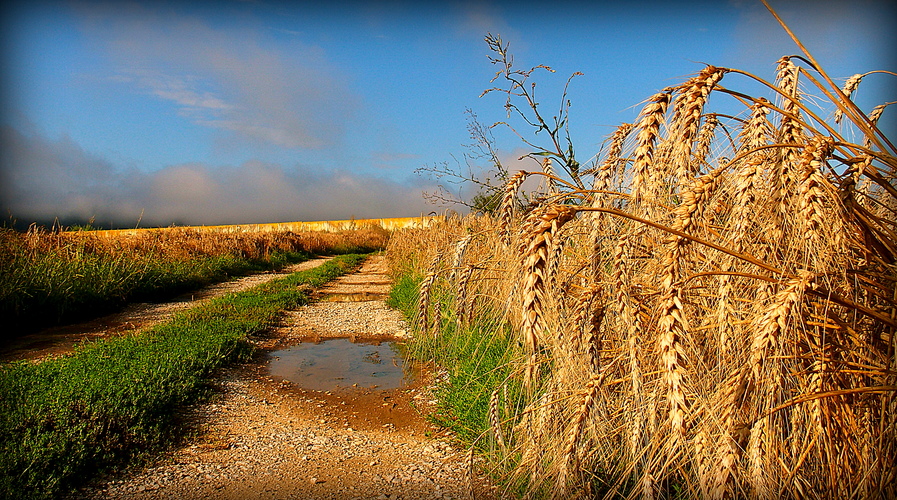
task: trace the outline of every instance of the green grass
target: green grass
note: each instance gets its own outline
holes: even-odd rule
[[[68,357],[39,363],[19,362],[0,366],[0,498],[47,498],[63,494],[99,470],[169,446],[178,435],[174,410],[197,398],[214,370],[228,363],[247,359],[254,351],[246,336],[266,330],[283,310],[307,302],[308,298],[301,285],[317,287],[357,266],[366,256],[352,254],[337,257],[316,268],[266,283],[247,291],[226,295],[183,313],[139,335],[98,342],[84,346]]]
[[[471,325],[459,328],[447,303],[452,298],[436,289],[432,296],[440,302],[443,311],[440,331],[436,336],[417,331],[406,348],[410,358],[422,361],[432,361],[447,372],[448,378],[437,386],[438,411],[431,418],[434,422],[450,429],[464,442],[485,450],[488,446],[488,440],[483,438],[489,431],[489,404],[492,392],[504,383],[509,388],[502,392],[502,398],[512,402],[512,406],[519,404],[522,396],[519,383],[511,377],[511,360],[521,353],[509,325],[499,315],[481,311]],[[422,278],[418,275],[407,273],[398,277],[390,293],[389,304],[402,311],[412,324],[418,307],[418,288]]]
[[[311,256],[303,252],[273,252],[267,259],[250,259],[240,255],[194,256],[190,258],[172,258],[161,255],[117,255],[82,253],[78,255],[62,257],[53,253],[17,257],[6,255],[0,273],[0,316],[15,330],[27,328],[32,329],[50,324],[95,317],[117,309],[127,302],[138,300],[154,300],[169,297],[235,276],[282,267],[287,264],[306,260]]]

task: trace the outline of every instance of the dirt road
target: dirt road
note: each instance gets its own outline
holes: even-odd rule
[[[337,337],[373,341],[401,339],[407,331],[399,313],[386,307],[383,300],[390,286],[382,256],[370,258],[358,273],[344,277],[319,292],[320,301],[288,313],[279,327],[256,341],[263,352],[252,362],[223,370],[214,383],[215,394],[211,401],[189,409],[187,419],[195,429],[195,438],[152,465],[118,477],[104,478],[79,493],[78,498],[265,499],[489,498],[493,491],[482,477],[473,474],[469,454],[450,446],[450,440],[422,416],[432,405],[426,379],[393,389],[352,387],[320,391],[306,389],[272,375],[268,367],[277,360],[270,352],[300,343]],[[431,377],[424,371],[420,378]]]
[[[120,312],[104,316],[90,321],[47,328],[27,335],[16,337],[4,345],[0,346],[0,361],[12,361],[26,359],[36,360],[64,355],[71,352],[81,342],[131,334],[168,319],[177,312],[182,311],[227,293],[238,292],[277,278],[318,266],[330,258],[316,258],[301,263],[290,265],[279,271],[258,273],[209,286],[196,291],[181,295],[170,301],[155,303],[134,303],[127,306]]]

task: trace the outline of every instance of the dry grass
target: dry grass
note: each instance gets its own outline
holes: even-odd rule
[[[527,213],[512,203],[525,173],[508,182],[500,215],[450,219],[431,228],[397,233],[388,248],[397,271],[405,266],[421,270],[440,252],[457,256],[430,269],[428,286],[460,293],[447,312],[474,323],[479,310],[503,311],[527,354],[513,361],[516,382],[530,384],[526,401],[514,405],[499,397],[503,385],[488,388],[490,426],[494,435],[497,472],[531,497],[897,498],[897,228],[897,151],[875,124],[847,98],[861,80],[853,76],[842,94],[825,73],[791,57],[780,59],[769,97],[751,97],[717,86],[723,74],[734,88],[738,78],[761,79],[734,69],[709,67],[682,85],[650,97],[635,126],[625,124],[611,137],[611,148],[586,171],[594,176],[593,191],[567,189],[561,182]],[[829,115],[839,109],[849,129],[867,145],[851,142],[818,117]],[[730,117],[705,110],[713,99],[734,99],[744,107],[740,116]],[[818,109],[805,98],[805,86],[832,98]]]

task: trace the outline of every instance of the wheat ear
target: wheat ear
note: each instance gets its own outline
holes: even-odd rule
[[[567,433],[560,472],[558,476],[558,486],[561,491],[566,491],[571,475],[571,469],[578,469],[578,459],[577,448],[583,433],[583,428],[592,411],[596,398],[601,387],[606,370],[602,370],[602,372],[593,374],[585,387],[585,392],[580,406]]]
[[[800,120],[800,109],[797,104],[799,100],[798,81],[799,70],[789,57],[783,57],[778,61],[777,70],[777,86],[779,90],[781,103],[780,108],[783,112],[781,118],[779,134],[779,142],[786,143],[802,143],[802,136],[803,126]],[[790,155],[791,148],[785,148],[786,155]]]
[[[454,283],[457,275],[457,271],[461,266],[468,247],[473,238],[472,233],[462,238],[455,244],[455,251],[451,270],[449,278],[449,282]]]
[[[524,344],[531,357],[528,374],[532,376],[532,370],[535,366],[535,356],[538,351],[539,339],[544,329],[544,320],[543,305],[545,301],[546,282],[546,267],[548,266],[549,252],[558,230],[575,216],[577,210],[571,206],[555,205],[546,207],[531,215],[526,225],[528,230],[524,237],[528,243],[522,257],[523,262],[522,297],[522,333]]]
[[[761,176],[762,172],[761,167],[765,161],[761,155],[753,155],[748,159],[740,163],[735,175],[735,179],[732,206],[732,219],[734,223],[731,230],[733,248],[739,252],[743,250],[745,239],[752,235],[750,229],[756,222],[754,218],[757,208],[755,203],[762,179]]]
[[[699,129],[704,106],[712,90],[728,70],[708,65],[701,73],[684,84],[680,89],[682,96],[677,102],[676,111],[673,118],[675,137],[675,142],[671,153],[674,161],[674,170],[680,186],[686,185],[690,180],[693,174],[691,155],[694,140]]]
[[[467,323],[468,314],[473,310],[473,294],[469,294],[469,285],[475,266],[469,264],[462,272],[459,277],[457,286],[456,313],[457,322],[459,326]]]
[[[676,449],[685,437],[685,419],[687,404],[684,388],[684,348],[681,344],[687,330],[686,315],[682,301],[681,274],[680,267],[684,257],[684,250],[689,240],[677,235],[671,235],[666,239],[667,247],[663,262],[664,271],[661,280],[660,287],[662,291],[658,325],[659,339],[663,375],[667,389],[667,398],[669,406],[669,417],[673,439],[672,448]],[[685,233],[691,230],[703,207],[711,195],[725,166],[706,175],[694,180],[690,189],[682,193],[681,203],[674,212],[675,219],[672,228]]]
[[[705,115],[703,123],[698,134],[694,151],[693,158],[697,163],[696,167],[700,167],[701,164],[707,163],[707,158],[710,153],[711,147],[719,121],[715,115]]]
[[[761,98],[751,106],[751,112],[750,117],[744,124],[739,134],[740,147],[738,151],[743,152],[753,150],[766,145],[772,136],[772,130],[769,121],[767,117],[770,111],[769,106],[770,102],[765,99]]]
[[[818,261],[830,255],[816,255],[817,253],[830,254],[820,250],[826,246],[834,246],[837,250],[833,253],[840,254],[844,243],[841,213],[834,217],[825,211],[826,201],[838,199],[833,195],[827,195],[826,188],[830,191],[834,190],[820,173],[821,166],[832,153],[834,146],[832,139],[815,136],[809,140],[799,158],[796,181],[798,190],[795,203],[798,215],[799,236],[804,240],[809,256]]]
[[[600,366],[600,356],[601,340],[600,329],[604,318],[605,308],[599,301],[601,294],[601,287],[593,286],[580,296],[576,309],[576,313],[574,321],[574,330],[577,334],[576,338],[572,339],[575,351],[581,351],[584,344],[591,371],[596,374]]]
[[[418,312],[419,328],[423,333],[429,330],[430,321],[429,315],[431,296],[431,290],[436,278],[438,266],[441,259],[441,254],[437,253],[433,258],[428,268],[427,274],[421,283],[419,293]]]
[[[652,166],[656,141],[668,107],[671,99],[671,93],[669,89],[651,96],[641,113],[637,126],[639,131],[636,140],[636,146],[633,156],[633,176],[631,184],[631,193],[634,200],[639,201],[646,195],[645,186],[649,177],[649,171]]]
[[[773,497],[767,474],[765,465],[769,458],[768,441],[769,439],[768,430],[770,418],[767,415],[757,420],[751,428],[748,444],[747,453],[747,477],[748,481],[751,486],[752,493],[756,498],[765,499]]]
[[[491,394],[489,406],[489,420],[491,429],[498,446],[503,449],[505,448],[505,441],[503,436],[499,414],[499,388],[496,388]]]
[[[558,193],[558,187],[555,180],[556,175],[552,165],[552,161],[550,157],[545,157],[541,163],[542,170],[546,175],[548,186],[548,192],[553,195]]]
[[[517,171],[508,181],[505,186],[499,211],[500,215],[500,220],[502,240],[506,245],[510,245],[510,237],[514,211],[515,203],[517,199],[517,193],[526,178],[531,173],[524,171]]]
[[[884,110],[890,105],[897,103],[897,101],[891,101],[893,102],[888,102],[875,106],[868,116],[868,119],[874,130]],[[866,135],[863,140],[863,144],[866,149],[872,149],[872,138],[868,135]]]
[[[695,461],[697,472],[699,489],[703,498],[709,498],[711,486],[709,481],[710,477],[711,459],[709,449],[709,439],[707,429],[702,429],[695,435],[694,445]]]
[[[557,284],[559,271],[564,249],[566,243],[566,239],[561,233],[559,228],[559,232],[552,238],[548,261],[545,274],[546,281],[548,290],[557,290]],[[558,290],[562,295],[565,294],[565,290]]]
[[[858,87],[865,74],[855,74],[847,79],[842,89],[842,92],[849,100],[853,93]],[[843,111],[839,106],[834,113],[834,121],[836,124],[840,124],[843,118]]]
[[[625,141],[635,126],[629,123],[622,123],[615,131],[611,139],[610,147],[604,161],[596,174],[595,181],[593,185],[594,190],[592,206],[602,206],[602,201],[605,196],[604,191],[610,191],[613,183],[613,179],[618,175],[620,165],[622,161],[620,157],[622,153]]]

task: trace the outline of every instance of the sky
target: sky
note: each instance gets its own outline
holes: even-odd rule
[[[772,82],[777,58],[800,51],[759,1],[439,2],[300,2],[249,0],[208,2],[120,1],[98,2],[36,0],[6,3],[0,14],[0,204],[4,218],[22,222],[60,220],[106,227],[227,224],[413,216],[461,208],[431,203],[423,196],[451,178],[436,178],[431,171],[485,166],[471,155],[470,113],[484,126],[506,120],[515,130],[502,126],[491,129],[499,156],[510,170],[534,168],[528,148],[513,131],[536,143],[545,139],[505,112],[505,97],[496,91],[482,96],[496,72],[484,37],[490,32],[508,43],[517,69],[544,64],[555,70],[533,72],[538,100],[549,117],[559,108],[564,84],[574,72],[582,72],[569,83],[570,133],[580,162],[587,163],[619,123],[634,121],[645,98],[700,71],[705,64],[742,69]],[[851,75],[877,69],[897,71],[895,11],[888,1],[870,1],[770,1],[824,68],[839,83]],[[878,74],[864,78],[855,100],[864,111],[895,98],[896,77]],[[749,78],[727,74],[724,86],[773,98]],[[881,124],[893,128],[895,109],[885,111]],[[477,190],[463,185],[453,194],[468,198]],[[734,104],[714,95],[710,103],[723,109]]]

